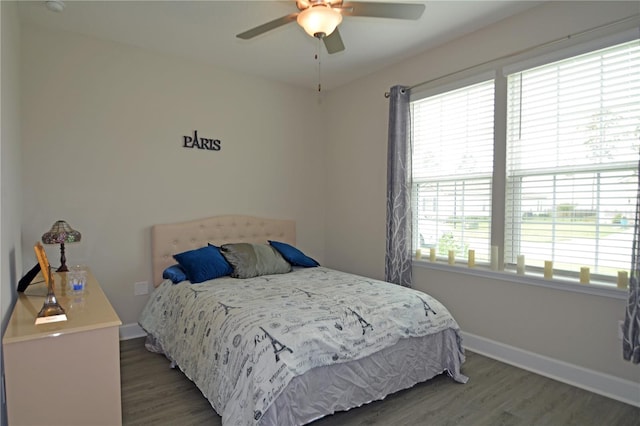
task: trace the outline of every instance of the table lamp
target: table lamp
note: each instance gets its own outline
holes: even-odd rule
[[[61,257],[60,262],[61,262],[60,266],[57,270],[57,272],[68,272],[68,269],[66,265],[65,248],[64,243],[79,242],[81,239],[81,233],[73,229],[63,220],[57,220],[49,231],[42,235],[42,242],[46,244],[60,244]]]

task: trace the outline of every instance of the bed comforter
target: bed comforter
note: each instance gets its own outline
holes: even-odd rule
[[[430,335],[449,329],[455,330],[458,342],[454,356],[458,365],[465,361],[457,323],[442,304],[425,293],[380,281],[321,267],[295,270],[289,274],[263,276],[248,279],[220,278],[195,285],[185,282],[173,286],[168,279],[155,290],[138,321],[145,331],[155,338],[167,357],[178,364],[181,369],[199,388],[222,417],[223,424],[255,425],[291,380],[314,368],[361,359],[396,344],[400,339]],[[459,371],[447,371],[453,378],[463,383],[466,379]]]

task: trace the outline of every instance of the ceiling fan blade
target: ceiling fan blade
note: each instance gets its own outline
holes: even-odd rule
[[[344,45],[340,33],[337,27],[330,35],[323,38],[326,49],[329,54],[333,54],[345,50],[345,46]]]
[[[390,3],[368,2],[351,2],[340,5],[341,13],[345,16],[358,16],[384,18],[417,20],[421,17],[425,9],[425,5],[417,3]]]
[[[281,17],[236,35],[237,38],[246,39],[244,40],[250,39],[269,31],[284,25],[288,23],[296,20],[298,13],[291,13],[291,14]]]

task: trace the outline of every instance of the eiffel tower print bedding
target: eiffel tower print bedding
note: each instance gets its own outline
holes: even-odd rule
[[[452,364],[446,368],[449,375],[461,383],[467,380],[458,370],[464,359],[458,325],[444,306],[431,296],[419,291],[323,267],[294,269],[291,273],[243,279],[224,277],[196,284],[187,281],[174,285],[168,279],[155,290],[140,317],[139,323],[153,340],[157,348],[179,367],[199,388],[222,418],[223,425],[262,425],[263,416],[291,381],[317,367],[343,364],[370,356],[409,338],[428,336],[450,329],[453,348],[445,356]]]

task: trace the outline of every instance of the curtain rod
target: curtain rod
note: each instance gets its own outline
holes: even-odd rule
[[[523,54],[531,51],[545,47],[577,37],[612,26],[620,24],[637,19],[640,15],[640,14],[636,14],[605,24],[585,30],[543,43],[523,49],[518,51],[471,66],[413,85],[408,87],[411,89],[437,81],[448,77],[454,75],[478,68],[499,61]],[[384,94],[385,98],[389,98],[390,92],[386,91]]]

